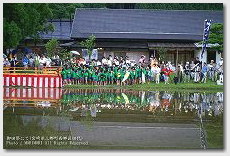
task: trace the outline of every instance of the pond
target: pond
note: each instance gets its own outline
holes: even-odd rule
[[[24,148],[34,149],[38,148],[59,149],[203,149],[214,148],[223,149],[223,114],[224,110],[223,101],[223,92],[208,93],[202,92],[180,92],[158,91],[142,91],[123,89],[72,89],[50,88],[4,88],[4,149],[10,149],[15,148],[19,149]]]

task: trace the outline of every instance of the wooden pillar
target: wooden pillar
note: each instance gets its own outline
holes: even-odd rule
[[[176,49],[176,53],[177,51],[176,56],[176,69],[178,65],[178,49]]]

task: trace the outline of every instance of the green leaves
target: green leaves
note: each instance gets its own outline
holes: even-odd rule
[[[216,50],[220,52],[223,52],[223,37],[224,39],[223,32],[223,24],[221,23],[213,23],[211,26],[209,38],[208,42],[212,44],[214,44],[218,43],[219,45],[211,47],[211,49]]]
[[[81,42],[80,45],[86,48],[87,50],[88,48],[88,53],[89,57],[89,59],[92,54],[92,51],[94,48],[96,44],[95,43],[96,37],[93,35],[92,34],[89,38],[84,41]]]
[[[167,49],[163,47],[161,47],[157,48],[157,50],[159,55],[159,59],[162,61],[166,61],[165,60]]]
[[[3,9],[4,27],[4,47],[9,48],[17,46],[21,40],[25,39],[27,37],[37,38],[38,33],[42,32],[46,30],[44,26],[44,25],[47,20],[48,19],[52,17],[52,13],[50,7],[49,9],[48,4],[32,3],[4,3]],[[16,32],[12,32],[15,31],[16,29]]]
[[[4,46],[6,46],[8,48],[12,47],[13,48],[17,46],[18,45],[21,38],[21,30],[18,26],[14,21],[8,22],[4,20]]]
[[[56,39],[52,39],[48,41],[45,45],[45,46],[47,53],[48,57],[51,57],[55,55],[57,48],[59,44],[58,40]]]

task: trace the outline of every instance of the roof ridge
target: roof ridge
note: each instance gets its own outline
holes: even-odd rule
[[[86,10],[108,10],[119,11],[123,10],[121,11],[128,11],[132,10],[135,11],[133,10],[138,11],[136,10],[141,11],[197,11],[195,12],[200,11],[213,12],[211,11],[216,12],[223,12],[223,10],[174,10],[160,9],[117,9],[103,8],[76,8],[75,11]]]

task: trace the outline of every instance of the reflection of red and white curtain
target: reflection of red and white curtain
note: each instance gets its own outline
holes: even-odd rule
[[[39,99],[52,100],[56,100],[61,99],[62,95],[62,89],[60,88],[4,88],[3,98],[4,100],[11,99],[18,99],[16,100],[25,99]]]

